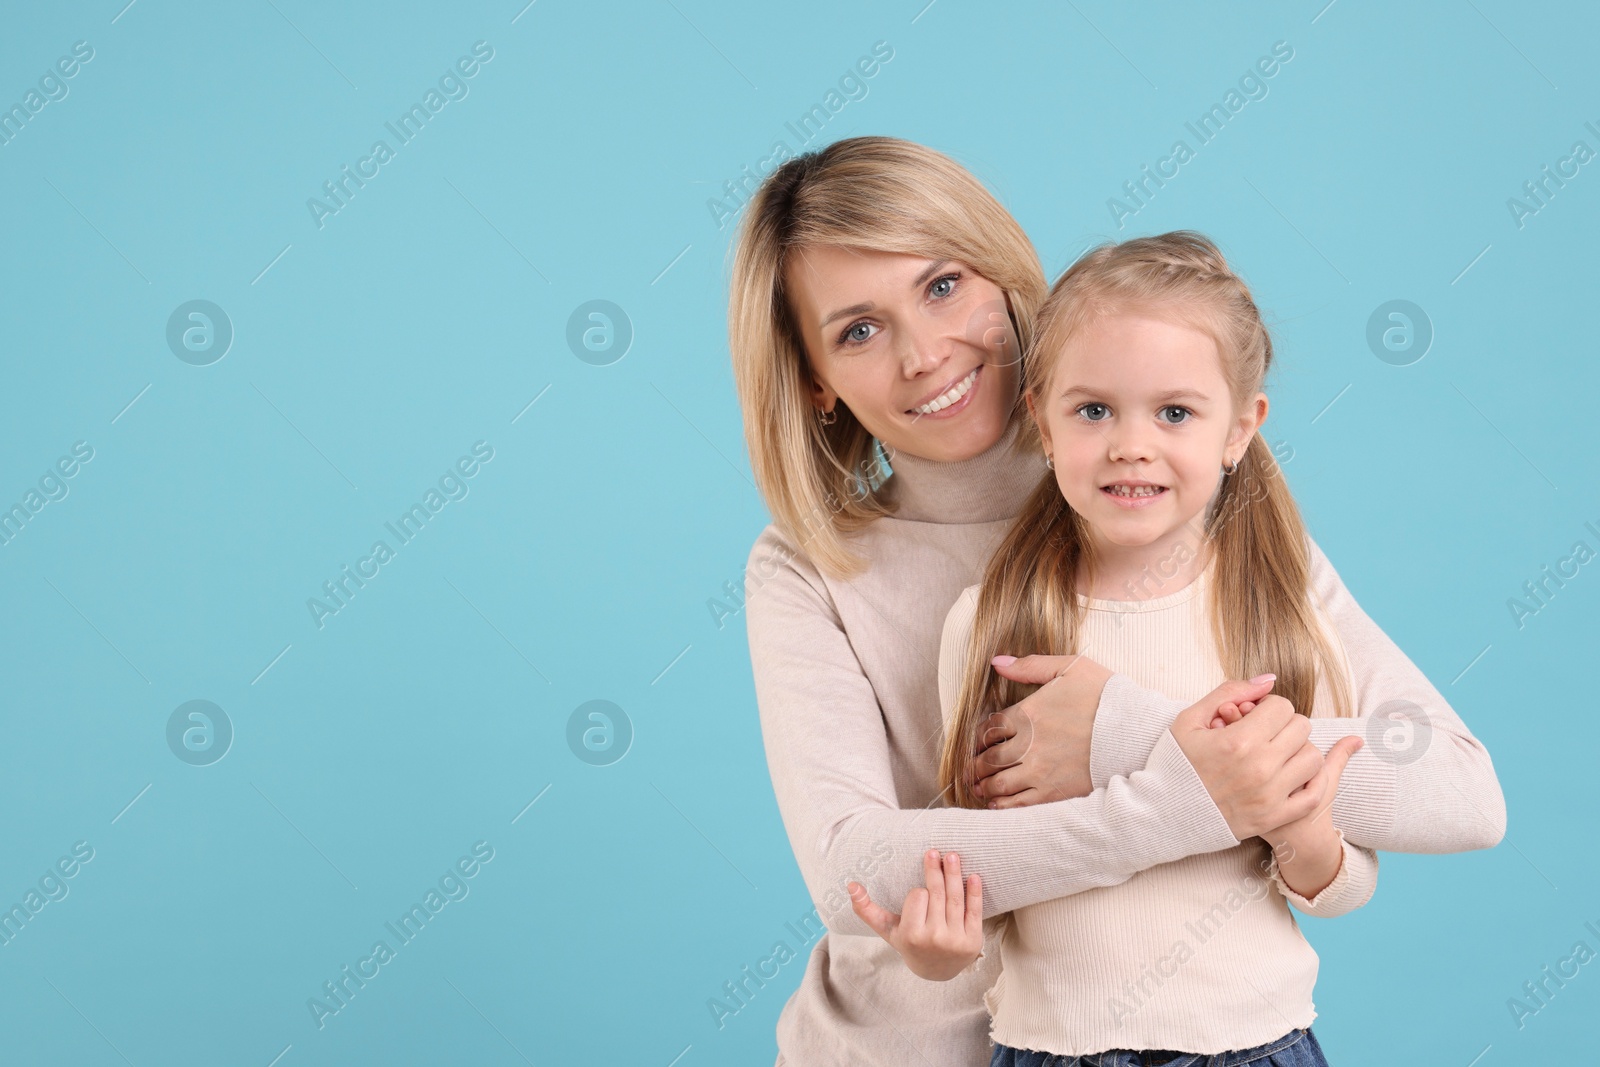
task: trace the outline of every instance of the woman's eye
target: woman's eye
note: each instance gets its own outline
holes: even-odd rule
[[[1076,409],[1080,416],[1091,422],[1103,421],[1104,418],[1109,416],[1109,408],[1102,403],[1094,402],[1081,405]]]
[[[1161,409],[1163,420],[1172,425],[1177,425],[1187,420],[1192,413],[1187,408],[1176,405],[1171,405]]]
[[[859,344],[869,340],[876,330],[869,322],[858,322],[847,327],[840,337],[841,343],[850,344]]]
[[[954,290],[956,281],[959,275],[955,274],[949,274],[936,279],[929,286],[929,294],[938,298],[946,297]]]

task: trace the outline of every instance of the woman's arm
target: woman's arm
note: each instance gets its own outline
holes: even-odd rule
[[[1346,767],[1332,811],[1333,822],[1354,843],[1385,851],[1443,853],[1493,847],[1505,835],[1506,803],[1487,751],[1422,672],[1360,608],[1321,549],[1308,536],[1312,587],[1346,651],[1353,671],[1356,718],[1312,718],[1310,740],[1326,753],[1342,736],[1359,735],[1367,742]],[[1095,717],[1090,756],[1090,779],[1095,788],[1141,764],[1182,705],[1158,693],[1138,688],[1119,675],[1108,685]]]
[[[900,810],[884,717],[820,575],[770,527],[755,543],[749,565],[764,581],[750,596],[745,610],[765,750],[776,798],[798,864],[824,923],[834,932],[877,936],[853,912],[844,885],[857,880],[879,901],[899,902],[924,880],[923,857],[928,848],[960,853],[965,870],[983,875],[985,917],[1095,887],[1117,884],[1148,867],[1239,843],[1169,729],[1152,741],[1146,760],[1127,776],[1113,776],[1087,797],[1000,812],[949,808]],[[929,708],[929,737],[912,738],[907,745],[928,745],[927,759],[937,760],[936,709]]]

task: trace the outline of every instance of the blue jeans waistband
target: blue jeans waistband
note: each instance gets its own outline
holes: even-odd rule
[[[1278,1038],[1256,1047],[1213,1054],[1188,1053],[1165,1050],[1134,1050],[1118,1049],[1080,1056],[1059,1055],[1030,1050],[1021,1050],[997,1044],[992,1055],[990,1067],[1159,1067],[1238,1067],[1259,1063],[1276,1054],[1292,1048],[1299,1054],[1294,1062],[1309,1065],[1327,1065],[1315,1037],[1308,1028],[1292,1030]],[[1304,1048],[1294,1048],[1303,1042]]]

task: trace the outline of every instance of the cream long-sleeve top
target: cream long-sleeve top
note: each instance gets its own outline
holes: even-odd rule
[[[920,980],[851,910],[844,884],[858,879],[878,901],[894,909],[922,879],[922,853],[929,847],[957,851],[984,879],[986,916],[1099,887],[1115,885],[1152,866],[1239,845],[1167,727],[1184,704],[1118,674],[1109,680],[1097,712],[1089,763],[1096,789],[1085,797],[999,812],[938,807],[937,771],[942,734],[936,667],[943,621],[959,593],[979,579],[988,556],[1045,470],[1042,455],[1014,450],[1016,425],[992,449],[966,461],[945,464],[898,452],[886,486],[899,510],[851,536],[872,566],[848,579],[824,574],[774,525],[760,533],[747,561],[745,614],[764,748],[776,799],[804,883],[826,930],[814,943],[798,988],[780,1014],[777,1037],[780,1066],[980,1067],[987,1063],[989,1018],[981,998],[997,976],[993,951],[964,975],[944,984]],[[1371,715],[1389,701],[1410,701],[1427,715],[1427,733],[1410,750],[1417,758],[1397,759],[1369,741],[1348,763],[1332,817],[1349,841],[1385,851],[1448,852],[1490,847],[1504,835],[1505,804],[1488,754],[1429,682],[1361,611],[1322,552],[1314,551],[1312,581],[1345,646],[1371,666],[1355,697],[1363,718],[1313,720],[1311,739],[1324,751],[1348,732],[1373,737]]]
[[[1157,1049],[1212,1054],[1257,1046],[1313,1022],[1318,956],[1301,933],[1286,901],[1307,914],[1332,918],[1367,903],[1376,886],[1377,858],[1373,851],[1341,839],[1342,859],[1334,879],[1309,900],[1284,883],[1271,850],[1258,836],[1226,849],[1189,856],[1140,871],[1124,882],[1015,909],[999,941],[999,978],[985,995],[995,1043],[1075,1057],[1115,1049]],[[1126,602],[1077,595],[1084,612],[1080,652],[1140,685],[1190,704],[1226,679],[1207,613],[1214,570],[1208,566],[1186,585],[1163,595]],[[939,691],[945,727],[950,726],[972,635],[980,585],[965,590],[947,615],[940,648]],[[1313,608],[1354,693],[1361,664],[1352,662],[1328,619]],[[1312,716],[1333,715],[1331,691],[1319,671]]]

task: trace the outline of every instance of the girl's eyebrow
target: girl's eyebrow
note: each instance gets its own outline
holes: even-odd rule
[[[1204,403],[1210,399],[1206,394],[1190,389],[1177,389],[1164,392],[1151,398],[1156,404],[1165,404],[1181,401]],[[1059,395],[1059,399],[1071,399],[1077,397],[1095,397],[1103,394],[1082,386],[1070,386]]]

